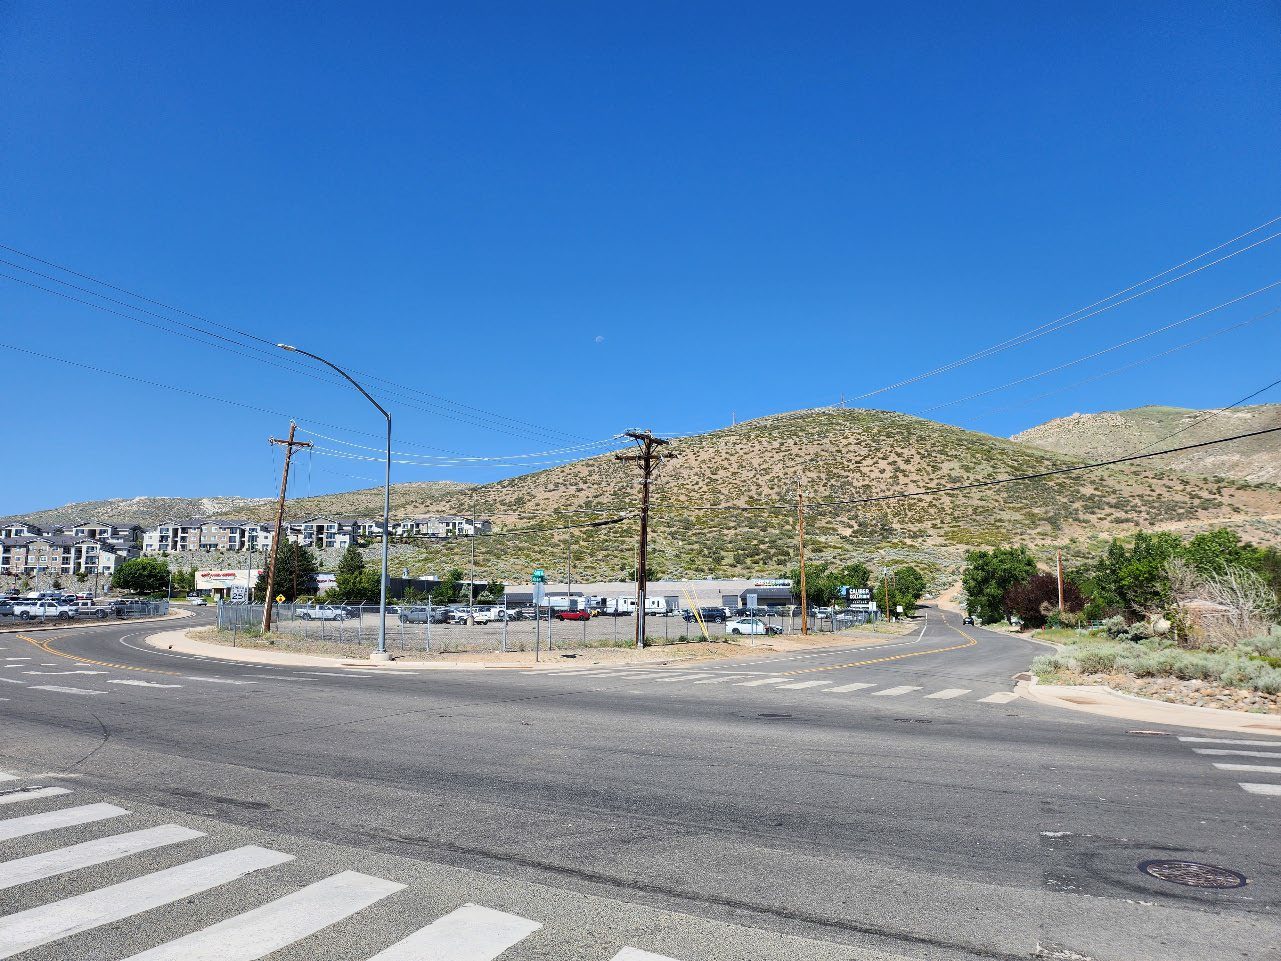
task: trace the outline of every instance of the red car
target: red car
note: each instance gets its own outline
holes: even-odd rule
[[[564,610],[558,612],[554,615],[556,619],[564,621],[585,621],[590,620],[591,616],[590,612],[586,610]]]

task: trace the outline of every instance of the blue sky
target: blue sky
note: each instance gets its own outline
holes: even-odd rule
[[[1062,316],[1280,215],[1281,13],[1275,3],[911,3],[39,4],[17,0],[0,9],[1,242],[239,330],[299,345],[431,396],[368,384],[395,414],[398,450],[504,456],[583,444],[632,426],[695,432],[774,412],[835,403],[913,376]],[[7,433],[18,438],[0,478],[0,514],[105,496],[273,495],[276,467],[265,438],[287,430],[286,415],[350,444],[378,445],[378,417],[352,390],[299,374],[288,357],[235,354],[178,337],[170,322],[201,323],[144,303],[161,321],[0,264],[4,272],[161,325],[159,330],[0,277],[0,341],[53,357],[239,402],[266,414],[6,350]],[[1082,387],[1058,389],[1281,306],[1280,287],[1095,360],[928,415],[1004,435],[1058,415],[1155,403],[1218,407],[1276,378],[1281,314]],[[1281,239],[1052,335],[861,403],[917,413],[1082,356],[1281,280]],[[377,464],[316,456],[291,486],[297,495],[369,485]],[[395,479],[490,479],[514,467],[398,466]],[[32,261],[0,251],[0,258],[55,275]]]

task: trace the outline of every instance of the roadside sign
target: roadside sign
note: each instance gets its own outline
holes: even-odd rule
[[[904,611],[904,609],[902,605],[896,605],[896,612],[901,615]]]
[[[748,593],[746,596],[746,606],[753,609],[759,606],[758,601],[758,593]]]
[[[247,600],[247,588],[239,585],[231,587],[229,600],[233,603],[245,603]]]
[[[408,579],[410,575],[409,570],[406,566],[402,570],[402,576],[404,579]]]
[[[532,575],[532,582],[535,584],[541,584],[546,582],[546,575],[544,569],[535,569]]]
[[[278,594],[275,598],[276,603],[285,603],[285,596],[282,594]]]
[[[535,581],[533,585],[533,605],[536,609],[542,606],[545,594],[545,584],[540,581]]]

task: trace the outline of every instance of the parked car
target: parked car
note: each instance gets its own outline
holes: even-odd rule
[[[109,612],[106,607],[98,606],[91,600],[79,600],[73,605],[77,616],[104,619],[109,616]]]
[[[190,599],[189,604],[192,606],[207,606],[208,604],[206,599],[202,597],[198,597]]]
[[[12,616],[14,613],[14,606],[17,601],[13,598],[0,599],[0,615],[5,615]]]
[[[426,607],[402,607],[398,615],[400,623],[413,623],[436,624],[447,623],[451,612],[447,608],[439,607],[430,609]]]
[[[312,607],[303,607],[295,609],[295,616],[302,620],[327,620],[342,621],[348,619],[350,615],[345,608],[332,605],[317,605]]]
[[[726,633],[733,635],[766,635],[781,634],[781,627],[769,625],[761,618],[752,618],[735,618],[726,622]]]
[[[698,607],[698,616],[705,622],[724,623],[728,621],[728,616],[724,608],[718,607]],[[681,613],[682,618],[687,622],[692,622],[696,619],[695,614],[692,610],[686,610]]]
[[[68,620],[75,616],[77,610],[69,605],[50,599],[27,599],[15,602],[13,612],[19,619],[28,620],[35,618],[48,619]]]
[[[566,621],[587,621],[591,619],[591,611],[574,609],[576,610],[561,610],[556,612],[554,616],[557,620]]]

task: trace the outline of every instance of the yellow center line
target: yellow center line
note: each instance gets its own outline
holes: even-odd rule
[[[967,639],[965,643],[950,646],[883,657],[848,663],[797,670],[789,672],[781,672],[786,676],[808,673],[827,671],[881,663],[930,654],[947,652],[966,648],[977,645],[978,641],[958,629],[952,628]]]
[[[64,658],[80,663],[90,664],[120,670],[160,674],[174,676],[179,676],[180,672],[146,668],[101,661],[62,652],[49,647],[47,642],[42,642],[22,634],[17,634],[19,639],[30,643],[47,654]]]

